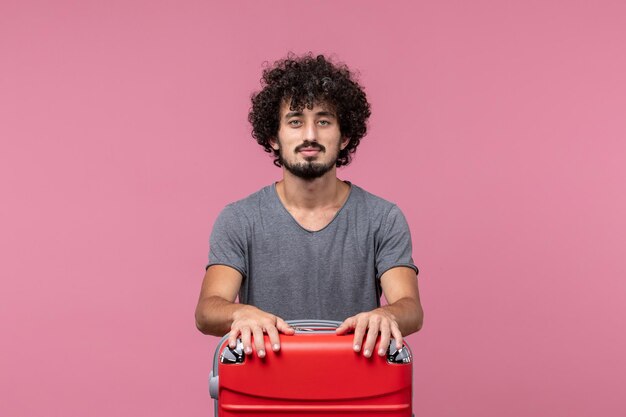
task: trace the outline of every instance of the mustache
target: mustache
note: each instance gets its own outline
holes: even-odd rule
[[[317,142],[313,142],[306,140],[300,145],[299,145],[295,148],[295,152],[298,152],[305,148],[316,149],[320,150],[321,151],[325,151],[325,147]]]

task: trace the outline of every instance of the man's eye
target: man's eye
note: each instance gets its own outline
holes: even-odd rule
[[[292,126],[298,126],[302,123],[298,120],[291,120],[287,122],[289,123],[288,124]]]
[[[324,120],[320,120],[319,122],[322,126],[326,126],[331,124],[330,121]]]

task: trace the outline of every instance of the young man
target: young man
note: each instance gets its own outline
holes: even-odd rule
[[[329,319],[343,321],[336,334],[354,331],[354,351],[369,357],[375,352],[384,356],[392,338],[400,348],[402,337],[420,330],[423,318],[417,283],[417,269],[411,257],[411,237],[406,220],[397,206],[337,177],[336,168],[348,164],[366,130],[366,122],[370,115],[370,106],[363,91],[346,66],[332,64],[323,55],[290,56],[264,71],[262,90],[253,96],[249,119],[253,126],[253,136],[266,151],[274,153],[276,166],[282,167],[284,179],[228,206],[218,216],[211,234],[209,260],[196,311],[196,325],[201,332],[218,336],[230,332],[229,344],[234,347],[238,336],[242,339],[245,353],[265,357],[263,334],[268,334],[273,351],[280,350],[279,332],[292,335],[295,331],[284,321],[294,319]],[[380,308],[381,292],[389,304]],[[240,303],[234,303],[238,294]]]

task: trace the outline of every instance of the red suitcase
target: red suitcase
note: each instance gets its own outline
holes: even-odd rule
[[[378,417],[383,416],[412,417],[412,359],[410,350],[406,344],[398,351],[393,341],[385,358],[375,354],[368,358],[352,350],[353,334],[338,336],[334,332],[340,322],[318,321],[290,321],[291,325],[296,328],[296,335],[280,335],[281,350],[277,353],[272,351],[269,338],[265,335],[266,357],[262,359],[254,355],[244,356],[240,339],[236,349],[230,349],[227,344],[227,334],[219,343],[215,353],[209,385],[211,395],[215,400],[215,416],[221,417],[244,416],[271,416],[292,417],[305,415]]]

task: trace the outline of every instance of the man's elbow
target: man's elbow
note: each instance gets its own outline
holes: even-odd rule
[[[195,312],[195,324],[197,329],[202,333],[206,335],[210,335],[211,334],[209,322],[208,318],[204,311],[198,306]]]
[[[416,303],[412,310],[412,320],[410,320],[410,325],[406,335],[410,334],[415,333],[421,330],[423,325],[424,313],[422,308],[420,304]]]
[[[416,327],[415,332],[417,332],[421,330],[423,326],[423,322],[424,316],[423,310],[421,308],[419,309],[418,318],[416,323]]]

